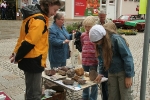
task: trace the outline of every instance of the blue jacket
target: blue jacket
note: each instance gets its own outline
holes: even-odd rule
[[[133,58],[130,51],[123,38],[120,36],[116,34],[112,34],[111,37],[112,44],[113,50],[113,54],[112,61],[110,67],[108,71],[110,73],[118,73],[122,71],[125,71],[125,76],[128,77],[133,77],[134,75],[134,67]],[[99,72],[100,74],[104,74],[105,70],[104,72],[103,61],[102,56],[99,56]],[[100,53],[102,53],[102,50],[100,46],[99,47]]]
[[[63,44],[63,41],[67,39],[70,40],[72,37],[72,35],[68,33],[64,26],[63,25],[61,30],[54,22],[51,27],[49,29],[50,34],[49,35],[49,58],[50,62],[55,63],[59,63],[66,62],[66,59],[69,58],[69,44]]]

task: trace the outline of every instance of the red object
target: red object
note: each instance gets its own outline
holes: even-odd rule
[[[98,65],[98,61],[96,57],[95,56],[95,48],[94,43],[91,42],[89,38],[89,34],[85,32],[84,33],[83,32],[81,36],[80,36],[82,48],[82,65],[87,66],[97,66]]]
[[[125,28],[125,22],[127,21],[138,20],[138,18],[139,20],[138,15],[126,14],[128,15],[122,15],[118,18],[115,20],[113,20],[113,21],[118,28],[123,27],[121,28]]]
[[[5,100],[12,100],[2,91],[0,91],[0,96],[2,94],[6,96]]]
[[[139,8],[137,6],[136,11],[139,11]]]
[[[84,13],[86,9],[86,0],[75,0],[74,11],[74,16],[84,16]]]
[[[139,31],[143,31],[145,28],[145,23],[137,23],[137,26],[136,24],[135,29],[137,29]]]

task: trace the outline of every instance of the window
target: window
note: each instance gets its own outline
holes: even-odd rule
[[[141,0],[134,0],[135,2],[139,2]]]
[[[119,17],[119,19],[126,20],[128,20],[129,16],[125,16],[123,15]]]
[[[106,0],[102,0],[102,4],[106,4]]]

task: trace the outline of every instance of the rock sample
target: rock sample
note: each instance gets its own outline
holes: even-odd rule
[[[97,71],[93,70],[90,70],[89,75],[90,80],[93,81],[95,80],[98,74]]]
[[[59,69],[65,71],[66,73],[69,69],[70,68],[64,67],[59,67]]]
[[[66,79],[62,81],[65,85],[73,85],[74,84],[74,80],[70,80]]]
[[[81,85],[85,84],[86,80],[80,79],[78,79],[78,83]]]
[[[77,80],[81,78],[80,77],[76,75],[72,78],[72,79],[77,82],[79,81]]]
[[[76,75],[80,76],[84,75],[84,70],[81,66],[80,68],[76,68],[75,71]]]
[[[75,73],[75,70],[73,69],[69,69],[66,74],[68,74],[66,75],[70,78],[74,77]]]
[[[49,76],[55,75],[56,71],[53,69],[49,70],[45,70],[45,74]]]
[[[66,74],[66,72],[62,70],[58,70],[58,73],[63,76],[67,75]]]

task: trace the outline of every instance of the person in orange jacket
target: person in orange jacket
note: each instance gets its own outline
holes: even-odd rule
[[[11,62],[14,63],[18,63],[18,67],[25,72],[25,83],[26,87],[25,100],[41,100],[41,78],[42,72],[46,66],[46,61],[48,50],[48,45],[49,47],[48,40],[48,34],[49,34],[47,29],[49,21],[49,17],[50,17],[56,14],[57,10],[60,8],[61,4],[59,0],[40,0],[39,3],[34,6],[32,5],[27,6],[21,9],[21,11],[23,15],[23,20],[22,25],[20,31],[20,35],[15,48],[11,56],[10,57]]]

